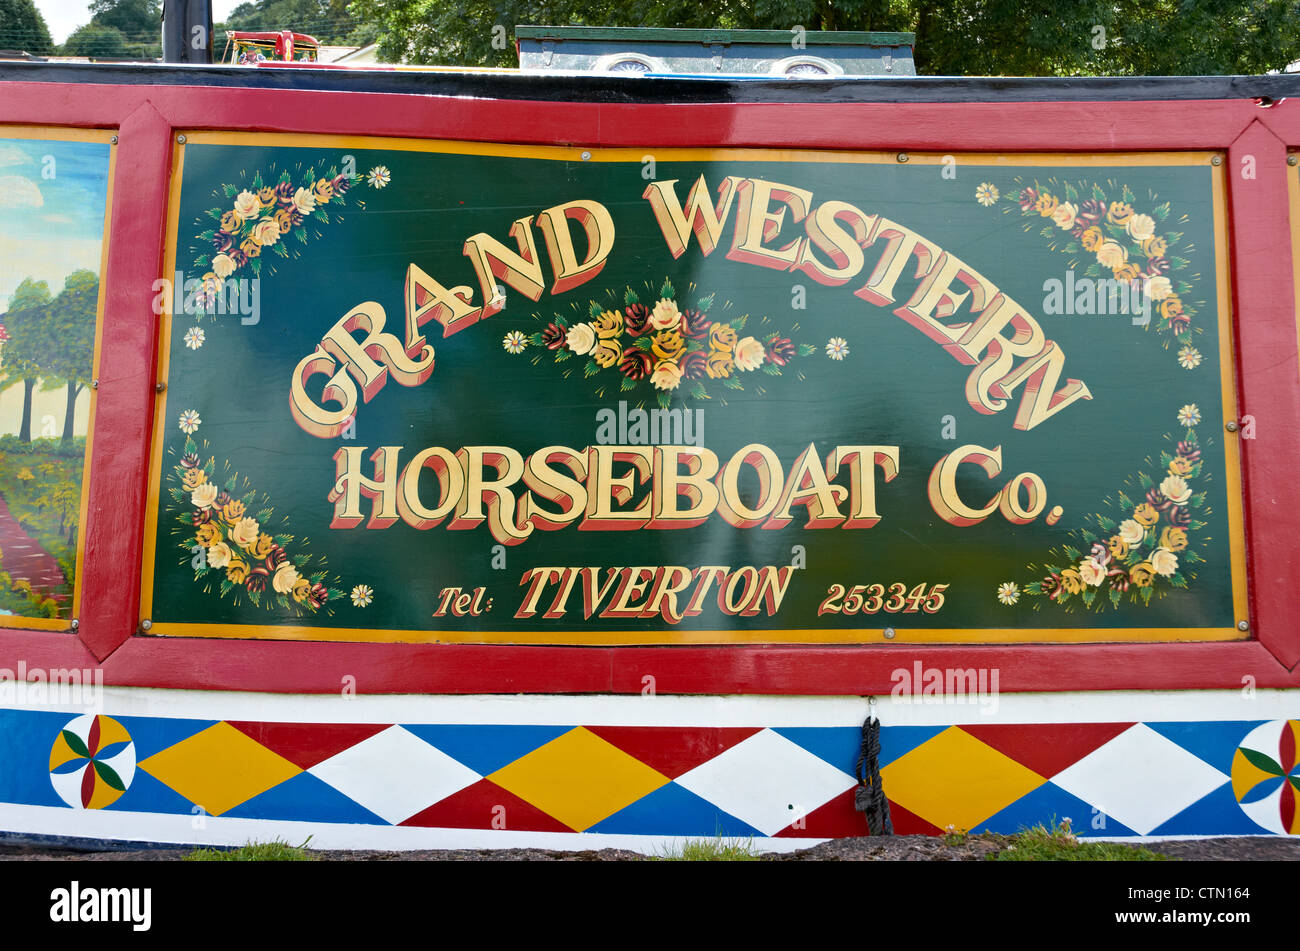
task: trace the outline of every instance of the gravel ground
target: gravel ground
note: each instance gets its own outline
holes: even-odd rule
[[[787,853],[764,853],[759,858],[775,861],[979,861],[1001,850],[1004,842],[997,836],[972,836],[953,846],[941,838],[918,835],[889,837],[867,837],[834,839],[808,849]],[[644,858],[640,853],[614,849],[569,852],[538,849],[503,849],[499,850],[343,851],[312,851],[321,860],[342,861],[638,861]],[[1228,837],[1146,843],[1144,847],[1184,860],[1205,861],[1300,860],[1300,839],[1276,837]],[[38,846],[0,844],[0,860],[21,861],[176,861],[189,849],[163,849],[89,852]]]

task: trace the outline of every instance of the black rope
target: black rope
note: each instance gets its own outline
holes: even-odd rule
[[[870,836],[894,835],[890,814],[889,804],[884,792],[878,764],[880,749],[879,734],[880,720],[869,715],[863,723],[860,750],[855,767],[858,783],[855,793],[855,809],[864,813]]]

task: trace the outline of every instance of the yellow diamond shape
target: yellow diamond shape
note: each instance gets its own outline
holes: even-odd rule
[[[141,762],[139,767],[204,809],[208,815],[218,816],[301,772],[300,768],[223,721]]]
[[[941,829],[951,825],[960,830],[969,830],[1046,782],[1044,778],[955,726],[942,732],[881,770],[884,789],[889,799]]]
[[[577,831],[583,831],[669,782],[668,778],[582,727],[577,727],[486,777]]]

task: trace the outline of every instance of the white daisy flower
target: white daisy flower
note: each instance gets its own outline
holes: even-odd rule
[[[1005,605],[1013,605],[1017,603],[1019,599],[1019,590],[1017,585],[1012,582],[1007,582],[999,586],[997,590],[997,597],[1000,602]]]
[[[184,342],[186,347],[193,350],[199,349],[205,341],[205,332],[201,327],[195,326],[187,331],[184,337]]]
[[[996,186],[990,183],[983,183],[976,189],[976,198],[979,203],[985,207],[989,207],[995,204],[999,198],[999,191]]]
[[[1185,346],[1178,352],[1178,361],[1180,365],[1186,369],[1193,369],[1200,365],[1202,360],[1202,356],[1198,350],[1190,346]]]
[[[193,434],[199,427],[201,423],[201,419],[197,411],[191,409],[184,411],[180,414],[178,424],[180,429],[187,434]]]
[[[1194,404],[1186,404],[1178,411],[1178,420],[1180,424],[1186,427],[1191,427],[1197,425],[1201,420],[1201,416],[1198,407]]]
[[[503,347],[509,354],[516,355],[522,353],[527,345],[525,336],[520,331],[512,331],[503,337]]]
[[[376,189],[380,189],[386,186],[391,180],[391,173],[387,167],[382,165],[374,167],[370,170],[367,176],[368,184]]]
[[[849,348],[845,339],[837,337],[829,339],[826,349],[827,356],[834,360],[842,361],[849,352]]]
[[[367,606],[372,602],[374,593],[372,588],[363,584],[358,584],[351,590],[351,600],[354,606],[363,608]]]

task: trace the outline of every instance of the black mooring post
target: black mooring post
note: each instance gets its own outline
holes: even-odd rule
[[[212,27],[211,0],[163,0],[162,45],[164,63],[212,63]]]

